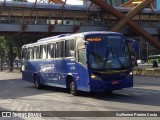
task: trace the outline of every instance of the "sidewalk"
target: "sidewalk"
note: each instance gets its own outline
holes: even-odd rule
[[[152,66],[154,64],[148,63],[150,64],[146,63],[143,63],[145,64],[139,64],[137,65],[144,66]],[[160,66],[160,63],[157,65]]]
[[[160,77],[160,68],[151,68],[153,67],[147,68],[140,68],[136,67],[138,68],[134,68],[133,73],[135,75],[142,75],[151,76]]]
[[[4,69],[6,70],[0,71],[0,72],[11,73],[21,73],[20,70],[21,69],[13,69],[13,71],[9,71],[9,69]]]

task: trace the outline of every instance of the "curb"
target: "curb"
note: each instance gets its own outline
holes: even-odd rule
[[[143,68],[145,69],[140,68],[142,69],[138,68],[136,69],[134,69],[133,72],[134,75],[149,76],[151,76],[160,77],[160,68]]]

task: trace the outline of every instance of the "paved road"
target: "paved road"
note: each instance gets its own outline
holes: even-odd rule
[[[0,111],[11,111],[9,110],[16,111],[160,111],[160,78],[156,77],[134,76],[135,81],[134,88],[129,88],[122,90],[115,91],[111,94],[97,93],[99,94],[93,93],[90,94],[86,93],[81,93],[80,96],[73,96],[67,93],[65,89],[63,89],[48,87],[43,90],[39,90],[35,89],[33,84],[21,80],[21,73],[10,73],[0,72]],[[54,119],[63,119],[72,120],[76,119],[80,120],[83,118],[73,118],[55,117]],[[153,119],[160,119],[158,118],[145,118],[141,117],[139,118],[129,118],[134,120],[136,119],[140,120]],[[99,120],[100,118],[93,117],[95,118],[86,118],[92,120]],[[52,120],[53,118],[37,118],[41,120],[48,119]],[[117,120],[124,120],[124,119],[128,120],[128,118],[120,118]],[[110,118],[101,118],[102,119],[112,119]],[[17,118],[21,120],[23,118]],[[116,118],[111,118],[114,119]]]

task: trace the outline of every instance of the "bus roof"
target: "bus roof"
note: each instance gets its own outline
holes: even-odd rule
[[[37,41],[37,42],[41,42],[46,41],[51,39],[60,38],[68,37],[72,37],[76,36],[74,37],[79,36],[84,36],[84,37],[89,35],[100,34],[116,34],[123,35],[121,33],[106,31],[91,31],[89,32],[85,32],[73,34],[62,34],[55,36],[51,37],[43,38]]]
[[[39,40],[35,43],[27,44],[22,47],[26,46],[30,46],[34,45],[38,43],[41,43],[48,42],[61,39],[65,38],[68,39],[72,37],[79,37],[77,36],[81,37],[79,36],[84,37],[91,35],[95,35],[94,34],[98,35],[111,34],[122,35],[122,34],[117,32],[103,31],[91,31],[89,32],[85,32],[73,34],[62,34],[55,36],[44,38],[43,38]]]
[[[36,42],[40,42],[52,39],[59,38],[71,35],[72,34],[61,34],[59,35],[50,37],[44,38],[41,39]]]

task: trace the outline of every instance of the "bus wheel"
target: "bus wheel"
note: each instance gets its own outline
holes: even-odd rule
[[[73,81],[71,82],[70,83],[70,92],[71,94],[76,96],[77,94],[77,89],[76,85],[74,81]]]
[[[37,89],[41,89],[42,88],[42,84],[41,86],[39,78],[36,74],[34,78],[36,78],[34,80],[35,86]]]

